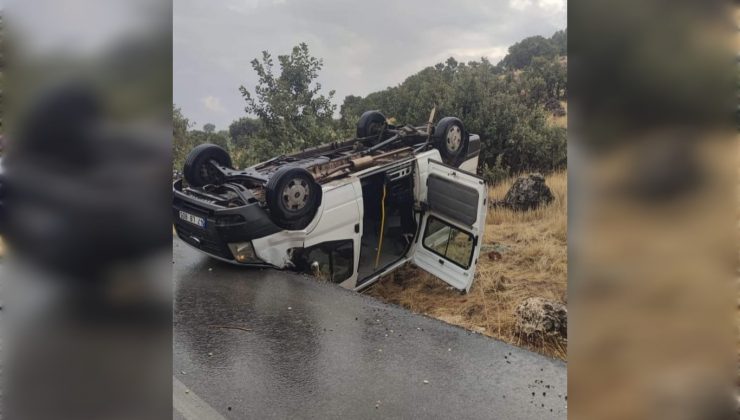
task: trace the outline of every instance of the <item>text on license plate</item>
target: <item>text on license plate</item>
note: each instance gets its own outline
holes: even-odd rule
[[[181,219],[202,228],[205,228],[206,222],[205,218],[195,216],[195,215],[190,214],[180,210],[179,214]]]

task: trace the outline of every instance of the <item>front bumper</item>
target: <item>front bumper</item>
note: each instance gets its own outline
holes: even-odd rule
[[[173,183],[173,202],[172,206],[174,226],[177,234],[183,241],[201,251],[217,258],[240,265],[252,265],[265,266],[264,262],[257,261],[241,263],[236,261],[228,245],[230,243],[249,242],[253,240],[279,232],[281,229],[272,222],[268,214],[257,202],[238,207],[227,208],[209,203],[190,196],[182,191],[182,181],[178,180]],[[205,227],[200,227],[180,218],[180,211],[205,219]]]

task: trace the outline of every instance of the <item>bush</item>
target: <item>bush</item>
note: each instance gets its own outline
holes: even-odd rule
[[[491,186],[496,185],[501,182],[509,178],[510,176],[509,170],[502,165],[502,154],[496,157],[494,165],[490,166],[485,162],[483,166],[482,175],[486,182]]]

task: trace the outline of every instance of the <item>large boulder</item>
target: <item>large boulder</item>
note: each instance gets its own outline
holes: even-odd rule
[[[512,186],[506,194],[501,204],[516,210],[531,210],[543,205],[549,204],[555,198],[549,188],[545,183],[545,178],[539,173],[528,174],[517,178]]]
[[[543,336],[558,336],[563,338],[567,338],[567,310],[565,305],[558,303],[546,300],[540,297],[529,297],[519,304],[515,311],[516,327],[519,332],[528,336],[539,334]]]

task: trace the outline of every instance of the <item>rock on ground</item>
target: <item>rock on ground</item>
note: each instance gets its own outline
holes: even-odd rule
[[[528,335],[532,335],[538,333],[547,336],[559,336],[563,338],[567,338],[567,308],[562,304],[546,300],[540,297],[531,297],[524,300],[516,309],[516,326],[519,332]]]
[[[553,201],[554,197],[549,187],[545,183],[545,177],[537,172],[529,175],[520,176],[514,183],[505,196],[501,204],[516,210],[527,210],[534,209],[544,204],[548,204]]]

